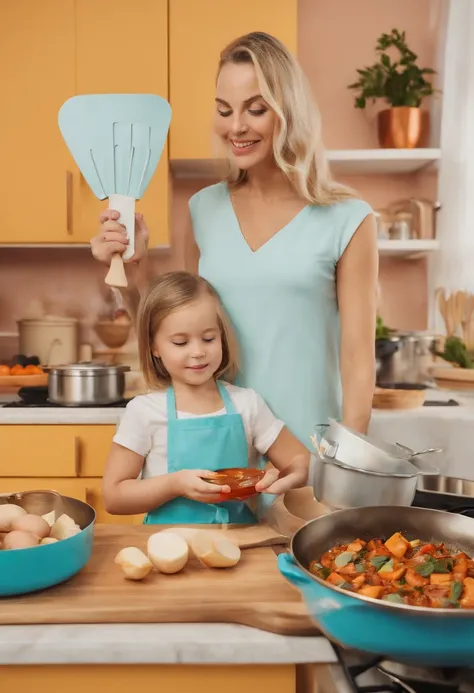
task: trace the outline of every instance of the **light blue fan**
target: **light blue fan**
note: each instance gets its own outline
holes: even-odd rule
[[[112,258],[111,266],[105,281],[112,286],[128,286],[122,262],[134,255],[134,229],[135,201],[142,197],[158,165],[167,137],[171,116],[170,104],[163,98],[153,94],[93,94],[75,96],[66,101],[60,109],[58,119],[60,131],[83,176],[98,199],[109,199],[109,207],[120,212],[120,221],[126,228],[129,244],[123,256],[117,255]]]

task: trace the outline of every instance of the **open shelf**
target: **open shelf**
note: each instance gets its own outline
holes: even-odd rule
[[[412,173],[437,165],[441,156],[440,148],[420,148],[418,149],[371,149],[329,150],[327,153],[332,173],[338,175],[405,174]],[[171,171],[176,178],[183,178],[192,179],[201,178],[205,179],[210,178],[214,179],[218,178],[216,163],[213,159],[178,159],[170,161]]]
[[[409,240],[384,240],[378,239],[379,254],[382,256],[403,257],[408,259],[412,258],[415,259],[421,256],[439,249],[439,241],[434,239],[424,240],[419,239]]]

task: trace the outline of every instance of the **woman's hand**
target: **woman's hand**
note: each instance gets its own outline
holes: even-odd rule
[[[99,233],[90,241],[93,257],[106,265],[110,265],[112,255],[118,253],[122,255],[125,251],[129,242],[126,236],[125,227],[117,221],[120,216],[118,211],[107,209],[99,215]],[[146,256],[149,237],[149,231],[142,214],[135,214],[135,251],[133,257],[127,262],[137,262]]]
[[[208,479],[217,478],[217,473],[205,470],[180,470],[182,471],[172,473],[174,480],[174,489],[176,497],[183,497],[205,503],[216,503],[222,500],[222,494],[230,493],[230,486],[226,485],[217,485],[206,482],[204,479]]]
[[[280,495],[294,489],[302,487],[307,485],[308,477],[308,464],[306,458],[302,457],[292,461],[289,465],[279,472],[276,468],[269,468],[262,480],[256,484],[255,489],[259,492],[263,492],[276,495]]]

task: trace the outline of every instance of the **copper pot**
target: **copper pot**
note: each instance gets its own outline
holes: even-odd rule
[[[425,139],[426,131],[429,126],[429,114],[416,107],[394,107],[381,111],[378,115],[378,135],[379,143],[382,148],[415,148],[420,142],[421,138]]]

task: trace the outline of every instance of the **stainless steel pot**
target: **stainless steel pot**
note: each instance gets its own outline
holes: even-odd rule
[[[409,463],[399,459],[398,471],[393,468],[388,472],[373,471],[345,465],[335,458],[329,458],[324,455],[316,456],[312,468],[312,484],[315,498],[324,505],[333,510],[337,510],[375,506],[410,506],[413,501],[417,486],[418,470]]]
[[[372,439],[368,436],[353,430],[333,419],[329,419],[329,424],[319,429],[326,429],[322,437],[320,446],[325,456],[335,458],[345,465],[352,466],[357,468],[375,472],[438,475],[439,469],[420,457],[419,453],[399,444],[392,444]],[[439,452],[439,449],[433,449],[433,452]]]
[[[396,383],[430,383],[432,379],[430,371],[434,361],[433,353],[436,346],[437,338],[433,333],[425,332],[399,332],[391,335],[386,339],[377,341],[377,381],[380,385]]]
[[[124,373],[130,370],[129,366],[117,365],[112,366],[95,363],[81,363],[71,365],[57,366],[47,369],[49,374],[48,381],[48,398],[50,402],[66,406],[103,405],[111,404],[123,400],[125,389],[125,377]]]

